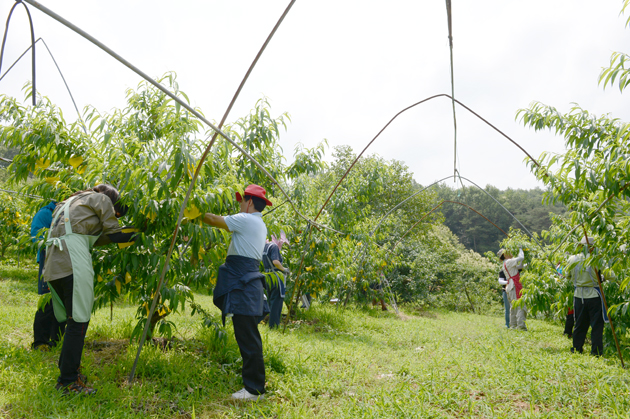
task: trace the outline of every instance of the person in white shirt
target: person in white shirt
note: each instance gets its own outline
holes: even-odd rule
[[[574,307],[575,325],[573,333],[573,346],[571,351],[583,352],[583,347],[589,327],[591,327],[591,355],[598,356],[603,355],[603,334],[604,326],[608,321],[602,298],[597,276],[596,268],[584,265],[585,255],[593,251],[593,239],[584,237],[579,243],[579,247],[584,252],[571,256],[568,260],[567,278],[574,280]]]
[[[523,268],[522,263],[524,259],[523,249],[519,249],[519,254],[515,258],[504,249],[500,249],[497,253],[498,258],[503,262],[502,269],[508,279],[506,290],[510,307],[510,329],[527,330],[526,323],[526,319],[527,311],[525,307],[514,307],[513,302],[519,299],[521,295],[522,286],[520,282],[520,274],[519,270]]]
[[[238,214],[225,217],[209,213],[204,214],[203,222],[210,225],[233,233],[231,242],[229,246],[225,263],[219,267],[217,282],[213,292],[213,302],[221,310],[224,324],[226,317],[232,317],[235,335],[243,361],[242,374],[244,388],[231,395],[233,399],[245,401],[256,401],[262,399],[265,392],[265,372],[262,342],[258,327],[259,318],[270,311],[264,299],[265,277],[259,270],[267,234],[267,229],[260,213],[268,205],[273,205],[265,196],[265,189],[257,185],[250,185],[245,189],[243,198],[237,191],[236,198],[240,205],[240,210]]]

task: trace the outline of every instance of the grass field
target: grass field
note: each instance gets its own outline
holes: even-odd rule
[[[135,321],[135,308],[122,303],[115,305],[111,320],[109,308],[97,311],[90,322],[83,358],[83,369],[99,392],[91,397],[62,397],[55,389],[58,349],[47,353],[30,350],[33,318],[37,303],[35,266],[18,269],[6,260],[0,270],[0,417],[15,418],[255,418],[335,418],[540,417],[630,417],[630,375],[619,366],[619,360],[569,354],[570,343],[562,334],[562,327],[537,320],[528,320],[529,332],[508,331],[503,327],[503,317],[443,312],[415,312],[409,307],[401,316],[369,309],[338,310],[334,307],[315,305],[283,333],[261,326],[265,355],[268,394],[265,401],[251,404],[231,403],[229,394],[242,388],[238,350],[229,324],[227,345],[217,340],[212,330],[203,327],[200,316],[190,317],[190,311],[173,316],[178,329],[168,349],[146,344],[139,364],[136,381],[130,386],[125,382],[138,348],[128,340]],[[215,313],[209,295],[195,294],[195,301]]]

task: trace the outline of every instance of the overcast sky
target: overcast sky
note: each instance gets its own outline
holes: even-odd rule
[[[330,146],[349,144],[358,153],[399,110],[432,95],[451,92],[447,20],[445,1],[298,0],[261,58],[229,117],[230,122],[247,113],[262,96],[270,98],[273,115],[288,112],[293,120],[280,140],[289,161],[298,142],[310,147],[327,138]],[[536,158],[544,151],[562,152],[564,139],[528,129],[515,119],[517,110],[536,100],[568,112],[573,102],[596,114],[610,113],[621,120],[630,120],[629,110],[617,88],[602,89],[597,82],[601,67],[608,65],[612,51],[630,51],[624,16],[619,16],[622,0],[453,0],[455,97],[514,139]],[[153,77],[175,70],[180,87],[210,120],[220,120],[246,70],[289,1],[265,0],[152,0],[40,0],[42,4],[78,26]],[[50,48],[67,81],[80,110],[88,104],[105,113],[125,105],[125,89],[137,87],[140,77],[70,30],[29,5],[37,38],[42,37]],[[437,98],[400,115],[367,152],[404,161],[422,185],[453,174],[453,115],[449,98]],[[481,185],[491,184],[502,189],[541,186],[523,163],[524,153],[464,109],[457,107],[459,173]],[[37,44],[37,89],[62,108],[67,120],[77,117],[62,81],[47,51]],[[20,5],[12,18],[2,68],[2,73],[30,44],[26,14]],[[0,92],[22,98],[21,87],[31,78],[29,57],[23,59],[0,83]],[[15,1],[0,0],[0,16],[6,16]]]

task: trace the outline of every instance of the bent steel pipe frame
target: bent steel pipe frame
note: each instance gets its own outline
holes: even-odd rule
[[[10,22],[13,12],[18,5],[21,4],[23,5],[26,11],[28,18],[30,26],[31,39],[32,55],[32,102],[33,106],[36,106],[36,65],[35,42],[34,29],[32,20],[30,12],[28,8],[21,0],[17,0],[10,10],[7,20],[1,48],[0,49],[0,71],[2,67],[2,61]]]
[[[74,107],[79,119],[84,124],[81,116],[73,96],[64,76],[55,58],[50,49],[43,38],[39,37],[35,42],[35,44],[40,41],[43,43],[60,75],[65,86],[68,92]],[[13,63],[0,77],[0,81],[6,76],[21,59],[25,56],[27,52],[33,48],[32,46],[29,46]],[[85,131],[85,126],[84,127]]]
[[[492,128],[520,149],[524,153],[540,168],[540,165],[523,147],[481,116],[452,96],[447,94],[436,94],[413,104],[403,109],[393,116],[387,123],[365,147],[348,168],[339,180],[331,192],[314,219],[316,221],[321,214],[340,185],[358,161],[366,151],[389,125],[400,115],[409,110],[423,103],[439,97],[447,97],[467,110]],[[297,272],[296,279],[296,288],[299,283],[304,257],[303,257]],[[283,330],[285,332],[289,316],[287,316]],[[293,304],[293,294],[290,301],[289,309],[291,309]],[[459,175],[458,172],[451,177]],[[309,235],[308,240],[312,237]],[[517,220],[521,226],[523,225]],[[299,290],[298,288],[294,293]],[[296,294],[299,296],[299,292]],[[295,303],[297,304],[297,298]]]

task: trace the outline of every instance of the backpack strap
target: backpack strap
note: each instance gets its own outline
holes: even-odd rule
[[[268,250],[272,243],[269,243],[267,246],[266,244],[263,250],[263,257],[266,258],[271,270],[270,272],[276,271],[274,264],[273,264],[268,255]]]

